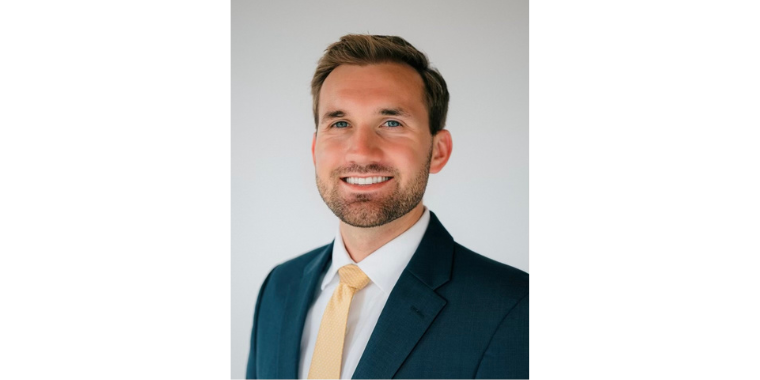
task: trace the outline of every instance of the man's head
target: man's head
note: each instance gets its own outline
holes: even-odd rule
[[[442,76],[429,67],[425,56],[399,37],[348,35],[329,47],[321,60],[312,82],[316,130],[312,146],[318,189],[329,208],[345,223],[359,227],[373,227],[383,225],[399,218],[420,205],[427,183],[428,175],[440,171],[448,160],[452,147],[449,131],[443,129],[448,101],[448,93]]]
[[[315,124],[319,123],[318,111],[320,99],[320,91],[325,80],[335,68],[341,65],[363,65],[386,63],[396,63],[408,65],[418,73],[424,85],[424,101],[428,111],[430,132],[434,135],[445,127],[449,98],[446,82],[438,71],[431,67],[426,56],[401,37],[393,36],[365,35],[345,35],[338,41],[329,46],[321,58],[311,83],[311,92],[313,99],[313,109]]]

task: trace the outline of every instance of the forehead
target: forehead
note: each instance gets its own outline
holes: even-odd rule
[[[320,100],[319,104],[320,114],[325,110],[337,108],[366,107],[375,109],[379,107],[400,107],[407,108],[412,112],[426,112],[424,101],[424,84],[420,75],[411,66],[395,63],[382,63],[361,66],[357,65],[340,65],[331,72],[325,80],[320,91]]]

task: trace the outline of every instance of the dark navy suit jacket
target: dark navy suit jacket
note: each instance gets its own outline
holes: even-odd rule
[[[456,243],[432,212],[429,225],[419,246],[392,290],[352,378],[528,378],[528,273],[479,255]],[[247,378],[298,378],[301,338],[305,320],[321,275],[330,266],[332,243],[275,267],[263,283],[256,304],[247,372]]]

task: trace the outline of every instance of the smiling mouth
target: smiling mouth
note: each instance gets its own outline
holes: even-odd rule
[[[393,178],[394,177],[378,176],[373,177],[342,177],[341,180],[345,182],[353,185],[366,186],[377,184],[385,182]]]

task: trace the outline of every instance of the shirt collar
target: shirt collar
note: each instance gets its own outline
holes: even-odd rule
[[[340,281],[337,272],[340,267],[351,264],[356,264],[368,277],[375,284],[383,291],[389,294],[392,289],[418,247],[428,226],[430,218],[429,210],[425,207],[422,217],[410,228],[372,253],[358,264],[353,261],[345,248],[339,228],[333,245],[332,256],[332,264],[326,273],[321,285],[323,291],[332,281]]]

